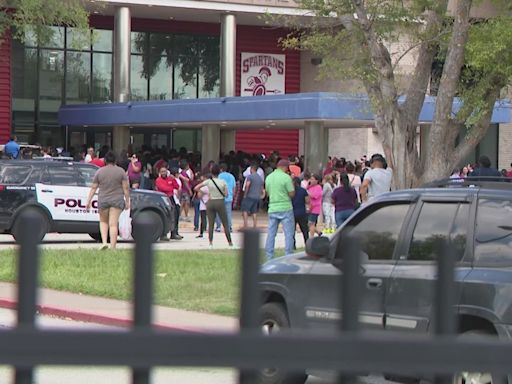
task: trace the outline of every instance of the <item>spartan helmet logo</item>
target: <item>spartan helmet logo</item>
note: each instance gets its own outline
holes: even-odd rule
[[[252,91],[253,96],[259,96],[267,94],[266,83],[268,79],[271,75],[271,71],[268,67],[264,66],[265,67],[260,68],[258,76],[252,76],[247,79],[247,83],[250,91]]]

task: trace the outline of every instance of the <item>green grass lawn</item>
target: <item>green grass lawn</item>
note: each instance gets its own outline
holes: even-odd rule
[[[238,316],[238,301],[240,286],[239,282],[241,257],[237,251],[161,251],[155,252],[155,294],[154,303],[176,308],[234,316]],[[126,300],[132,298],[132,251],[123,250],[111,251],[81,250],[42,250],[40,286],[53,289]],[[16,282],[16,255],[14,250],[0,252],[0,281]],[[282,250],[276,253],[283,254]]]

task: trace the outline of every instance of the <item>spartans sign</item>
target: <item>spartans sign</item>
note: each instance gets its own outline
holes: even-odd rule
[[[241,54],[241,96],[258,96],[270,94],[285,94],[285,55],[275,54],[249,53],[243,52]]]

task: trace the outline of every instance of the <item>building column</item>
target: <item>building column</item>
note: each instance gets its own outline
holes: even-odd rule
[[[202,126],[202,150],[201,152],[202,156],[201,161],[202,167],[203,169],[210,160],[217,162],[219,161],[220,145],[220,126],[217,124],[206,124]]]
[[[308,170],[313,173],[322,173],[326,166],[328,159],[328,130],[322,121],[305,121],[304,126],[304,145],[305,167]]]
[[[236,78],[236,18],[234,14],[223,14],[221,17],[221,30],[220,53],[221,62],[220,67],[221,71],[220,76],[220,97],[230,97],[235,96],[235,92],[236,88],[235,84]],[[235,150],[235,129],[228,129],[221,132],[221,141],[220,148],[221,152],[226,153],[232,150]]]
[[[114,51],[113,64],[114,102],[123,103],[129,102],[131,98],[130,82],[131,46],[131,19],[129,7],[119,7],[115,9],[114,26]],[[113,150],[118,154],[123,150],[127,149],[130,143],[130,134],[129,127],[119,126],[113,127]]]

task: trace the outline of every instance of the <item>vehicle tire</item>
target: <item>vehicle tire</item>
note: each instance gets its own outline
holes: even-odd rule
[[[508,380],[505,375],[496,375],[491,373],[485,372],[459,372],[454,375],[452,381],[453,384],[506,384]],[[483,330],[471,330],[461,334],[460,338],[467,340],[469,340],[492,336],[496,336],[496,335],[487,331]]]
[[[269,336],[278,332],[282,329],[285,329],[290,327],[289,321],[284,306],[279,303],[266,303],[260,309],[260,323],[264,334]],[[258,383],[263,384],[304,384],[307,378],[307,374],[303,371],[297,372],[284,372],[276,368],[267,368],[259,372]]]
[[[152,224],[152,231],[151,229],[152,237],[152,242],[154,243],[158,242],[160,238],[163,234],[164,226],[162,219],[159,214],[153,211],[149,210],[145,210],[137,214],[137,216],[142,214],[149,218],[149,220]],[[132,222],[132,236],[135,241],[137,241],[135,231],[133,231],[133,220]]]
[[[50,223],[47,215],[40,209],[33,207],[28,207],[23,209],[18,215],[15,220],[11,228],[11,233],[18,244],[22,241],[23,235],[27,228],[23,228],[20,219],[21,215],[30,212],[34,215],[38,217],[39,221],[41,222],[41,226],[37,232],[33,229],[30,230],[32,235],[36,238],[38,243],[41,243],[44,237],[50,229]]]

